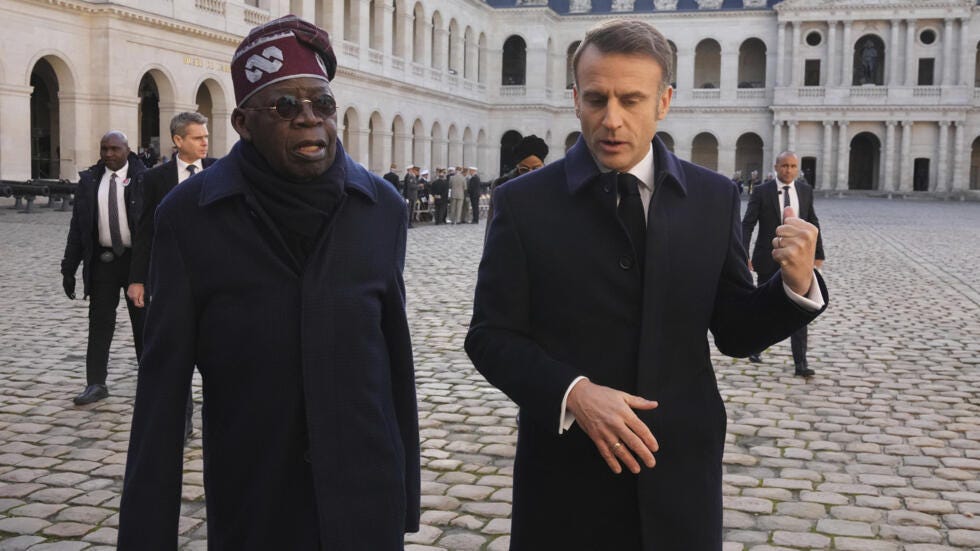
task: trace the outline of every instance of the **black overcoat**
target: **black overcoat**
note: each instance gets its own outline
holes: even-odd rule
[[[106,169],[105,163],[101,160],[80,174],[78,185],[75,191],[72,216],[69,227],[64,255],[61,264],[61,273],[66,276],[75,276],[78,266],[82,263],[84,296],[89,296],[91,288],[91,267],[95,257],[95,250],[98,246],[98,189]],[[135,239],[138,219],[142,209],[142,197],[134,183],[141,173],[146,172],[146,167],[135,153],[130,152],[128,156],[127,178],[131,182],[123,188],[127,219],[131,237]]]
[[[729,179],[675,157],[655,138],[656,184],[648,215],[645,277],[634,267],[628,233],[616,215],[615,177],[602,176],[581,138],[562,160],[503,184],[494,193],[495,210],[479,271],[472,324],[465,346],[477,369],[521,407],[516,461],[511,549],[519,550],[712,550],[721,548],[722,518],[721,483],[726,414],[709,357],[708,330],[723,354],[745,356],[783,339],[818,314],[799,307],[785,296],[780,277],[756,290],[751,279],[741,241],[738,190]],[[570,383],[581,374],[594,382],[659,401],[659,409],[638,413],[660,442],[656,468],[614,476],[578,424],[559,436],[560,405]]]
[[[404,306],[405,204],[394,189],[347,157],[343,198],[302,271],[295,268],[277,231],[252,197],[235,156],[228,156],[184,182],[168,195],[157,210],[149,280],[152,287],[120,514],[119,549],[141,550],[176,549],[182,463],[185,400],[195,364],[203,378],[204,479],[207,505],[208,547],[212,550],[383,550],[402,549],[404,532],[418,529],[420,499],[419,438],[411,346]]]
[[[129,278],[129,283],[141,283],[145,285],[149,267],[150,254],[154,231],[154,214],[157,208],[167,194],[178,185],[177,163],[175,157],[171,161],[143,172],[135,181],[137,191],[142,201],[142,205],[137,222],[137,230],[133,239],[133,250]],[[202,163],[203,168],[207,168],[217,160],[212,158],[203,158]]]

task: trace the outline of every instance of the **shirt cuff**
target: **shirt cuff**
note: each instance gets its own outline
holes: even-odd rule
[[[579,376],[572,381],[568,387],[564,395],[561,403],[560,412],[559,435],[560,435],[567,431],[574,424],[575,420],[574,414],[572,412],[568,411],[566,405],[568,397],[573,387],[579,382],[588,378],[584,376]]]
[[[824,307],[825,303],[820,289],[816,274],[814,272],[810,287],[806,296],[802,296],[796,293],[783,281],[783,288],[788,298],[793,302],[802,308],[811,311],[817,311]]]

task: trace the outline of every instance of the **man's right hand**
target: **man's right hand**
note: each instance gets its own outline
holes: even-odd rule
[[[658,407],[658,403],[608,387],[595,384],[587,380],[580,380],[569,393],[566,405],[574,416],[575,420],[594,442],[600,454],[614,473],[619,474],[624,466],[636,475],[641,469],[638,459],[649,468],[653,468],[656,462],[653,454],[659,449],[658,443],[645,423],[637,417],[632,409],[651,410]]]
[[[76,297],[75,293],[76,283],[75,276],[63,275],[63,288],[67,297],[73,301]]]
[[[143,284],[139,283],[131,283],[127,289],[127,296],[134,304],[137,308],[143,308],[145,304],[144,301],[144,296],[145,288]]]

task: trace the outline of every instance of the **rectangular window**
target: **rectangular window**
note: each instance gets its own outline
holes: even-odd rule
[[[921,58],[918,62],[918,86],[930,86],[934,85],[934,74],[935,58]]]
[[[818,59],[809,59],[805,61],[804,78],[804,86],[820,86],[820,73],[821,61]]]

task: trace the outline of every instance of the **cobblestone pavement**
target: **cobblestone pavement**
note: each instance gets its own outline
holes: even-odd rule
[[[829,258],[824,272],[832,293],[831,309],[810,328],[810,363],[818,375],[807,382],[793,377],[788,341],[766,352],[763,365],[714,355],[729,418],[725,468],[725,550],[821,549],[907,551],[980,549],[980,204],[825,198],[819,205]],[[57,273],[69,214],[45,210],[28,216],[0,209],[0,549],[109,549],[115,542],[119,499],[135,384],[135,362],[123,308],[110,359],[110,398],[93,406],[74,407],[70,399],[83,388],[87,303],[64,298]],[[476,373],[462,351],[484,227],[467,225],[411,229],[406,277],[416,357],[422,440],[423,511],[421,532],[406,536],[409,550],[507,549],[517,408]],[[196,431],[186,458],[180,533],[186,549],[204,549],[205,539],[200,431]]]

